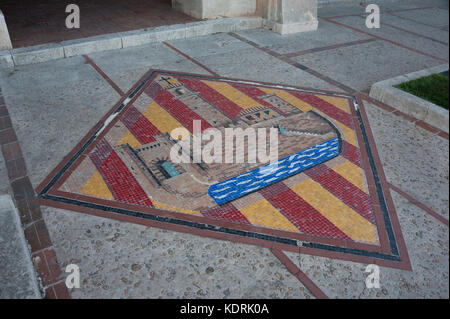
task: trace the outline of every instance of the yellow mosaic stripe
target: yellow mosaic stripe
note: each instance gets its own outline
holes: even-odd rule
[[[152,200],[154,207],[165,210],[174,211],[189,214],[201,216],[203,215],[198,211],[189,210],[183,209],[158,202]]]
[[[117,144],[117,145],[128,144],[132,147],[134,148],[142,146],[141,145],[141,144],[129,130],[124,136]]]
[[[201,81],[218,92],[239,106],[244,109],[258,106],[261,107],[262,105],[242,92],[232,86],[228,84],[223,82],[207,81]]]
[[[185,127],[180,123],[165,110],[156,102],[152,102],[143,114],[160,132],[165,133],[170,133],[173,129]]]
[[[347,160],[343,163],[333,168],[334,171],[343,177],[363,191],[366,192],[366,186],[365,186],[363,173],[361,168],[351,162]]]
[[[332,119],[333,123],[335,123],[341,130],[344,136],[342,136],[343,139],[349,143],[357,147],[358,147],[358,145],[356,137],[355,132],[347,126],[340,122],[334,119]],[[322,112],[319,113],[323,114],[325,116]]]
[[[92,196],[100,198],[112,200],[114,199],[113,197],[102,177],[98,171],[95,171],[95,172],[84,186],[81,191],[81,193]]]
[[[307,103],[297,98],[285,91],[276,89],[273,89],[261,87],[260,89],[268,94],[275,94],[275,95],[298,108],[304,112],[307,112],[313,109],[313,107]]]
[[[249,220],[251,224],[264,227],[281,229],[290,231],[295,232],[299,232],[299,230],[284,216],[273,207],[267,200],[263,199],[243,208],[240,209],[240,212]]]
[[[291,189],[295,192],[331,222],[338,228],[354,240],[368,242],[377,242],[376,227],[350,208],[320,185],[312,180],[307,180],[291,187]]]
[[[315,96],[335,106],[343,111],[347,113],[350,113],[348,99],[344,98],[328,96],[321,95],[317,95]]]
[[[314,108],[314,107],[289,93],[288,92],[276,89],[260,88],[260,89],[269,94],[275,94],[287,102],[303,111],[303,112],[307,112],[313,110],[329,119],[329,117],[319,110]],[[342,138],[354,146],[358,147],[356,137],[354,131],[345,125],[335,119],[331,119],[341,130],[343,134]],[[320,98],[324,98],[321,95]]]

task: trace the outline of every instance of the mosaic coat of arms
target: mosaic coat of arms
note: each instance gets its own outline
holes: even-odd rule
[[[43,204],[129,221],[219,238],[248,242],[269,247],[280,245],[283,249],[352,260],[373,260],[396,267],[408,267],[409,263],[393,209],[389,209],[390,197],[383,189],[383,176],[366,129],[367,124],[361,113],[361,103],[353,97],[343,94],[254,82],[164,71],[150,70],[89,133],[37,189]],[[229,129],[245,131],[249,128],[268,131],[257,142],[248,136],[239,143],[232,144],[232,155],[247,159],[243,162],[175,161],[171,153],[179,141],[173,132],[181,128],[189,138],[212,129],[224,137]],[[277,155],[270,163],[250,160],[259,145],[271,146],[270,133],[277,132]],[[196,154],[188,151],[185,156],[193,160]],[[201,148],[208,142],[201,140]]]

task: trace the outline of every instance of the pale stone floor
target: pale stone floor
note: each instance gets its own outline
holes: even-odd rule
[[[157,229],[42,206],[45,220],[62,267],[74,262],[81,267],[82,288],[70,291],[74,298],[313,298],[312,294],[288,271],[268,249]],[[34,65],[29,65],[0,71],[0,83],[24,156],[32,185],[37,186],[87,132],[119,99],[119,95],[81,56]],[[435,0],[426,2],[445,7],[397,12],[396,16],[385,14],[390,24],[415,33],[385,27],[365,34],[321,20],[317,32],[282,37],[263,29],[240,32],[241,36],[279,53],[289,53],[371,38],[372,33],[396,43],[380,40],[300,55],[293,59],[332,79],[357,90],[367,91],[374,82],[444,63],[436,58],[448,59],[448,1]],[[381,289],[365,289],[364,264],[288,253],[289,257],[331,298],[449,298],[448,227],[400,195],[391,191],[412,265],[413,272],[381,268]],[[449,141],[368,103],[366,108],[375,140],[388,181],[448,219],[449,203]],[[227,34],[216,35],[169,42],[173,46],[222,76],[290,84],[300,86],[340,91],[336,86],[284,62]],[[134,48],[91,54],[90,58],[125,92],[150,68],[156,68],[186,72],[208,74],[204,69],[161,43]],[[327,17],[352,13],[364,13],[364,9],[358,6],[342,7],[329,6],[319,10],[319,16]],[[381,10],[418,8],[422,1],[381,2]],[[334,18],[334,20],[366,31],[363,18]],[[0,193],[9,193],[3,159],[0,154]],[[421,50],[424,54],[408,50],[405,46]]]

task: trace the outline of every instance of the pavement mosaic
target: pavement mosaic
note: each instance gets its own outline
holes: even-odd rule
[[[406,251],[402,250],[401,235],[392,220],[395,212],[389,209],[382,187],[382,177],[364,119],[362,101],[348,95],[265,83],[151,69],[90,132],[54,171],[38,187],[39,196],[45,204],[61,208],[68,208],[115,219],[123,219],[140,223],[155,223],[162,228],[181,227],[181,231],[217,236],[237,240],[249,238],[263,245],[284,245],[295,251],[302,249],[325,255],[332,253],[341,258],[355,258],[368,261],[376,260],[394,267],[407,268],[409,263]],[[278,162],[267,164],[249,161],[251,146],[239,149],[237,140],[233,145],[232,158],[243,152],[247,163],[224,163],[221,156],[217,162],[197,161],[182,164],[174,160],[170,150],[179,143],[173,130],[183,129],[187,136],[204,133],[249,128],[276,129],[278,139]],[[187,156],[193,160],[196,155],[192,150]],[[268,137],[263,136],[263,144],[269,144]]]
[[[319,8],[320,25],[316,32],[281,37],[266,29],[252,30],[151,44],[138,47],[96,53],[1,71],[0,80],[5,107],[0,103],[0,116],[6,107],[22,151],[11,153],[11,144],[2,145],[4,159],[0,153],[0,179],[11,182],[0,185],[0,193],[14,193],[22,222],[33,257],[41,257],[53,275],[49,277],[41,263],[36,270],[45,281],[47,298],[69,298],[60,269],[74,262],[81,268],[82,287],[69,291],[72,298],[312,298],[448,298],[448,136],[364,96],[356,101],[362,118],[360,122],[352,95],[325,91],[366,92],[374,82],[439,64],[448,59],[448,17],[440,13],[448,10],[448,0],[379,1],[383,14],[381,30],[369,32],[363,25],[364,8],[358,5]],[[108,118],[99,119],[120,99],[114,110],[130,95],[149,69],[165,69],[164,76],[193,77],[186,72],[213,76],[197,76],[198,82],[231,83],[223,77],[241,78],[253,89],[276,89],[291,95],[302,93],[309,101],[300,100],[335,127],[342,141],[349,142],[344,122],[312,104],[311,96],[337,109],[336,97],[346,100],[351,114],[348,129],[354,136],[356,153],[364,168],[343,157],[344,147],[337,157],[308,170],[251,193],[248,205],[235,204],[243,199],[234,199],[222,205],[234,206],[242,220],[226,219],[223,211],[207,216],[204,206],[190,211],[156,206],[151,196],[146,195],[151,204],[144,207],[117,198],[90,156],[100,139],[92,139],[92,149],[86,149],[80,156],[93,162],[80,177],[82,183],[67,184],[62,202],[42,198],[62,191],[62,183],[41,193],[42,215],[32,190],[48,175],[52,178],[64,165],[50,172],[60,162],[67,163],[71,156],[64,158],[87,133],[90,137]],[[156,101],[142,89],[125,104],[115,119],[121,125],[103,130],[104,137],[117,142],[128,134],[127,143],[137,148],[144,146],[132,132],[140,126],[126,127],[121,118],[134,107],[142,116],[125,120],[128,125],[135,120],[168,127],[168,122],[148,119],[145,112]],[[370,227],[343,228],[356,222],[353,218],[330,220],[333,207],[319,207],[314,200],[325,193],[361,221],[375,229],[376,241],[340,238],[336,234],[368,236]],[[300,198],[335,227],[335,233],[318,228],[312,219],[294,220],[295,206],[288,201],[277,206],[276,195],[288,193]],[[335,192],[336,179],[326,179],[324,173],[339,176],[368,197],[376,223],[360,215],[362,199],[349,202]],[[366,289],[364,268],[370,263],[379,263],[381,272],[381,288]],[[271,209],[273,218],[253,219],[255,196]],[[15,157],[22,158],[18,172],[30,176],[28,181],[11,174]],[[197,114],[212,126],[220,128],[205,112],[196,110]],[[390,240],[384,217],[390,217],[394,240]],[[374,159],[380,183],[375,183],[370,158]],[[80,173],[81,166],[70,166],[65,175]],[[315,186],[321,192],[312,192],[313,188],[294,188],[301,183]],[[86,200],[81,207],[69,203],[73,198]],[[383,214],[381,192],[385,201],[388,214]],[[181,124],[181,120],[159,105],[164,111]],[[206,196],[210,205],[217,206],[215,200]],[[365,130],[369,143],[361,142]],[[170,205],[170,200],[159,200],[159,204]],[[111,149],[127,145],[111,143]],[[309,89],[293,88],[289,85],[313,88]],[[367,145],[374,152],[367,156]],[[278,82],[274,84],[264,84],[257,81]],[[288,257],[280,259],[281,250]],[[37,240],[31,232],[40,233]],[[257,99],[243,92],[246,98]]]

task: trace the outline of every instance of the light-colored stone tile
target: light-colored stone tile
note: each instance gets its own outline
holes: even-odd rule
[[[14,64],[10,51],[0,51],[0,69],[5,68],[10,68],[14,67]]]
[[[64,56],[68,57],[96,52],[101,51],[117,49],[122,49],[122,42],[121,38],[116,34],[110,35],[100,36],[82,39],[65,41],[61,42],[61,44],[64,48]]]
[[[57,59],[64,58],[64,51],[62,46],[58,44],[45,44],[41,45],[21,48],[15,49],[11,51],[12,55],[15,65],[19,65],[39,63]]]

